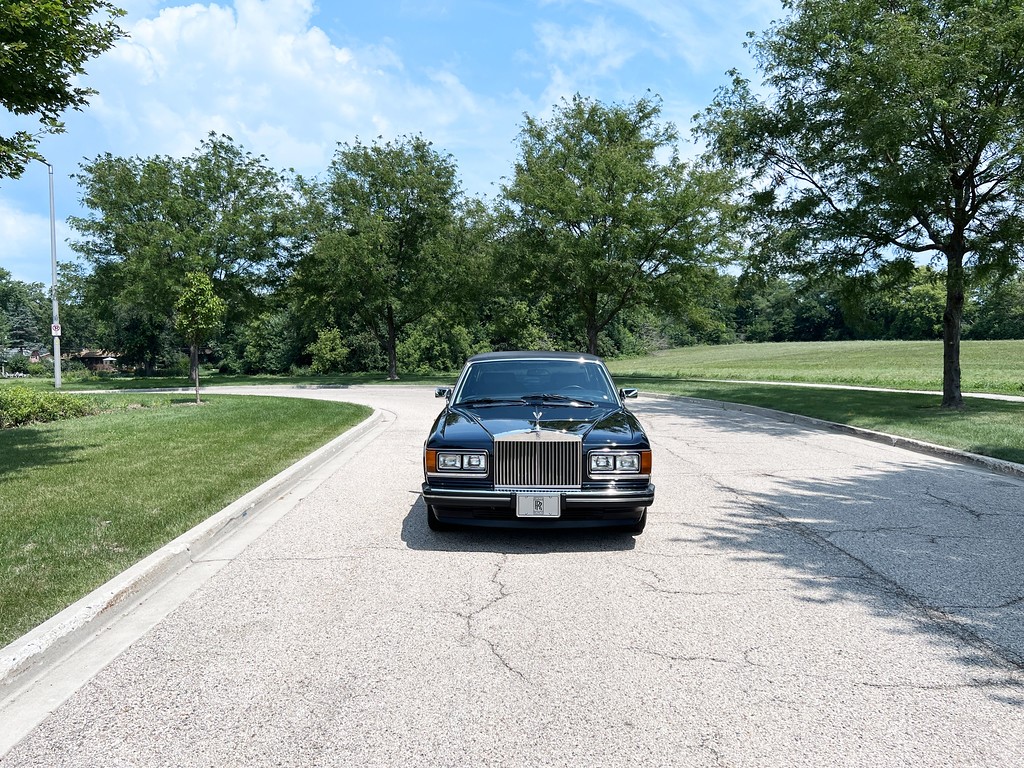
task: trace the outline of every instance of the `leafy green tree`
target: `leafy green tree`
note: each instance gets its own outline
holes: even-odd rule
[[[213,280],[218,293],[229,305],[228,322],[233,325],[262,308],[264,296],[283,283],[282,269],[294,230],[294,201],[288,180],[284,175],[270,167],[265,156],[256,156],[235,144],[231,137],[211,132],[194,153],[178,163],[174,200],[180,209],[174,211],[180,238],[180,250],[199,265]]]
[[[86,295],[88,283],[88,276],[84,265],[79,262],[62,262],[58,271],[58,295],[62,327],[62,348],[67,352],[74,352],[81,349],[101,346],[102,323]]]
[[[7,371],[6,366],[9,354],[10,342],[9,323],[5,314],[0,311],[0,375],[6,375]]]
[[[21,304],[8,314],[7,318],[8,326],[8,340],[11,347],[17,349],[23,355],[27,354],[29,350],[39,347],[42,343],[44,337],[40,330],[38,321],[27,305]]]
[[[103,321],[101,326],[102,342],[106,348],[116,352],[122,361],[144,366],[147,375],[152,373],[159,361],[169,356],[174,348],[172,312],[185,272],[200,265],[188,259],[179,246],[179,234],[173,210],[180,198],[175,187],[175,161],[168,157],[122,158],[106,154],[82,166],[82,173],[77,176],[82,192],[82,205],[92,213],[87,217],[70,217],[70,223],[83,236],[70,244],[93,267],[85,289],[86,299]]]
[[[198,363],[198,350],[221,325],[227,308],[226,303],[219,297],[215,295],[212,282],[205,272],[194,271],[186,274],[183,288],[175,305],[175,328],[188,343],[191,353],[191,363],[194,376],[196,403],[200,403],[200,379]]]
[[[361,144],[341,145],[329,168],[327,181],[304,188],[318,224],[315,244],[299,264],[293,288],[300,295],[305,313],[318,316],[321,323],[350,313],[376,338],[387,357],[388,378],[398,378],[398,346],[405,329],[425,316],[453,289],[451,280],[457,273],[453,243],[454,212],[460,195],[453,158],[439,152],[419,136],[368,146]]]
[[[1024,11],[1019,0],[784,0],[789,15],[752,40],[752,49],[768,94],[761,98],[738,73],[704,114],[700,128],[719,160],[750,171],[752,207],[761,214],[754,231],[759,258],[781,269],[807,273],[819,269],[842,273],[894,261],[910,265],[915,255],[931,255],[945,270],[945,304],[943,314],[943,407],[961,408],[960,343],[965,295],[972,278],[993,270],[1005,271],[1020,258],[1024,231]]]
[[[1024,274],[1019,274],[1013,277],[986,281],[979,286],[975,294],[975,309],[973,321],[966,335],[973,339],[1024,339]]]
[[[287,372],[298,356],[300,349],[291,315],[288,311],[279,311],[261,313],[244,324],[236,340],[241,345],[241,371],[248,374],[263,373],[277,374]]]
[[[728,200],[732,188],[729,174],[687,166],[678,156],[676,128],[659,122],[661,107],[657,99],[642,98],[625,105],[608,105],[577,95],[560,106],[548,121],[527,116],[520,134],[520,153],[512,180],[501,189],[512,223],[520,236],[520,269],[530,274],[538,293],[554,297],[553,305],[567,313],[566,318],[584,335],[587,351],[597,353],[599,336],[621,311],[657,300],[679,311],[691,299],[688,289],[693,270],[722,262],[736,247],[730,236],[733,227]]]
[[[14,279],[8,270],[0,268],[0,324],[4,331],[0,347],[5,352],[9,349],[17,349],[22,356],[30,349],[41,347],[47,337],[50,320],[49,316],[50,304],[41,283],[27,283]]]
[[[105,322],[104,344],[131,362],[142,363],[149,372],[174,350],[172,311],[187,271],[202,270],[213,280],[216,290],[228,303],[227,323],[233,330],[257,313],[271,287],[279,282],[278,268],[286,253],[290,234],[292,201],[282,176],[268,167],[264,157],[256,157],[237,147],[229,137],[210,134],[193,155],[180,159],[167,157],[125,158],[105,154],[83,165],[78,178],[84,205],[91,215],[69,219],[82,237],[71,245],[93,268],[86,293]]]
[[[8,136],[0,136],[0,177],[19,177],[35,151],[40,135],[64,132],[64,126],[59,117],[69,108],[81,110],[96,91],[77,84],[79,76],[85,74],[85,63],[109,48],[124,34],[114,21],[124,13],[107,0],[5,0],[0,8],[0,104],[13,115],[37,115],[42,128],[38,133],[20,130]]]
[[[339,330],[333,326],[319,331],[315,342],[309,346],[308,350],[312,356],[311,369],[314,374],[321,375],[338,372],[341,370],[349,351],[344,345]]]

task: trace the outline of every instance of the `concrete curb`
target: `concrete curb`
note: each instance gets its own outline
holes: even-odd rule
[[[747,413],[779,421],[848,435],[871,441],[942,458],[953,461],[975,465],[997,473],[1024,478],[1024,464],[1001,460],[909,438],[757,406],[646,391],[642,394],[653,399],[674,400],[712,409]]]
[[[21,680],[34,669],[57,660],[72,651],[129,606],[189,566],[195,558],[228,536],[310,473],[333,458],[338,452],[372,430],[383,418],[383,413],[377,409],[368,418],[306,456],[223,509],[192,528],[23,636],[0,650],[0,698],[13,691]]]

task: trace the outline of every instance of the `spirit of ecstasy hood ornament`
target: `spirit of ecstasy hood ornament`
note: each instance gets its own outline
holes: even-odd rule
[[[537,432],[541,431],[540,420],[542,415],[542,411],[534,411],[532,414],[535,420],[533,431]]]

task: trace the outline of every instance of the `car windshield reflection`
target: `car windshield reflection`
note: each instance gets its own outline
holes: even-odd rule
[[[601,366],[584,360],[541,360],[507,360],[483,361],[471,365],[459,385],[452,403],[457,405],[470,406],[530,404],[553,402],[570,406],[593,407],[599,404],[617,404],[614,387]]]

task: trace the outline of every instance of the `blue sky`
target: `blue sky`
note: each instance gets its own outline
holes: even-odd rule
[[[607,102],[628,102],[650,91],[663,99],[663,118],[679,127],[684,157],[694,151],[688,141],[691,116],[707,105],[733,66],[752,76],[753,66],[743,46],[748,30],[760,31],[782,14],[781,0],[460,0],[225,0],[208,2],[121,0],[127,15],[120,24],[131,36],[89,64],[82,83],[99,91],[85,111],[66,114],[67,133],[44,139],[40,150],[54,166],[59,260],[74,258],[65,241],[74,236],[64,220],[82,213],[77,185],[69,178],[83,160],[108,152],[119,156],[186,155],[212,130],[229,134],[247,150],[266,156],[273,167],[315,176],[324,172],[339,142],[420,134],[455,157],[466,192],[490,196],[512,167],[523,113],[544,117],[562,99],[578,93]],[[50,283],[47,170],[35,162],[20,180],[0,179],[0,264],[20,280]],[[0,112],[0,134],[34,125]]]

